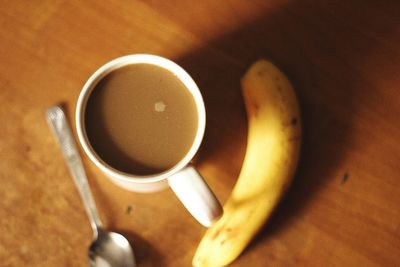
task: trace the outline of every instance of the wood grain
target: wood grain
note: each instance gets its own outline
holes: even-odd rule
[[[207,127],[205,139],[195,163],[222,202],[226,200],[240,170],[246,143],[246,119],[240,91],[240,77],[251,62],[262,57],[270,58],[289,75],[300,98],[304,122],[304,139],[301,162],[293,185],[273,218],[233,266],[400,266],[400,189],[399,185],[400,141],[400,74],[400,1],[318,1],[314,0],[254,1],[235,0],[194,2],[173,0],[169,1],[27,1],[20,0],[3,2],[0,14],[0,266],[84,266],[87,262],[87,248],[91,241],[91,231],[79,197],[65,166],[60,152],[45,122],[44,111],[52,104],[64,102],[72,120],[79,91],[90,74],[108,60],[130,53],[153,53],[173,59],[183,66],[196,80],[204,95],[207,112]],[[84,157],[84,162],[101,217],[107,227],[124,233],[130,238],[141,266],[190,266],[192,256],[204,231],[190,216],[169,190],[153,194],[134,194],[116,187]]]

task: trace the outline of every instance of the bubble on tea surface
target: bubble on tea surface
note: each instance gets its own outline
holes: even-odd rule
[[[166,108],[166,106],[164,102],[162,101],[158,101],[160,102],[156,102],[154,106],[156,112],[164,112]]]

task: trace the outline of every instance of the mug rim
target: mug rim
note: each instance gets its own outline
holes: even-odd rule
[[[197,152],[204,136],[206,116],[204,102],[198,86],[187,72],[180,66],[176,63],[166,58],[160,56],[148,54],[132,54],[116,58],[106,63],[96,70],[89,78],[84,85],[79,95],[77,103],[75,116],[76,126],[79,141],[88,157],[99,169],[112,178],[131,183],[149,183],[158,182],[166,179],[179,171],[189,164],[192,159]],[[192,95],[196,104],[198,116],[198,124],[195,138],[190,148],[183,158],[172,167],[160,173],[145,175],[137,175],[123,172],[109,165],[96,153],[90,143],[86,132],[85,121],[85,114],[87,102],[91,94],[99,81],[112,71],[130,64],[152,64],[170,71],[184,84],[186,88]]]

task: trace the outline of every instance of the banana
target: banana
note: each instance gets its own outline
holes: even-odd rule
[[[268,60],[259,60],[252,65],[241,80],[242,88],[248,119],[248,139],[245,157],[239,177],[230,196],[224,206],[224,215],[207,230],[198,247],[192,262],[193,266],[203,267],[210,266],[224,266],[235,260],[242,252],[268,219],[291,182],[297,166],[301,142],[301,121],[299,107],[295,93],[291,84],[284,74]]]

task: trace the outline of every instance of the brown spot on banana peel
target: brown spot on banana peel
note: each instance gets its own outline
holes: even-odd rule
[[[297,117],[295,117],[295,116],[291,118],[290,121],[289,121],[282,123],[282,128],[291,127],[297,127],[299,123]]]
[[[229,226],[227,225],[232,225],[231,220],[232,216],[220,226],[216,227],[214,231],[211,236],[211,240],[215,240],[219,238],[222,238],[219,242],[221,246],[234,237],[240,229],[242,227]],[[234,201],[235,203],[236,209],[238,209],[243,205],[249,205],[249,202],[257,202],[259,198],[259,194],[264,193],[266,192],[261,192],[256,195],[248,199],[243,200],[239,201]],[[254,214],[255,210],[259,209],[258,208],[258,202],[256,205],[252,206],[252,209],[248,212],[248,216],[247,219],[250,220]]]
[[[260,69],[257,71],[257,75],[261,77],[265,76],[268,72],[268,71],[264,69]],[[277,78],[276,76],[275,78]]]
[[[220,227],[216,228],[214,232],[211,236],[211,240],[215,240],[221,233],[222,232],[224,227],[225,227],[225,224],[221,225]]]

